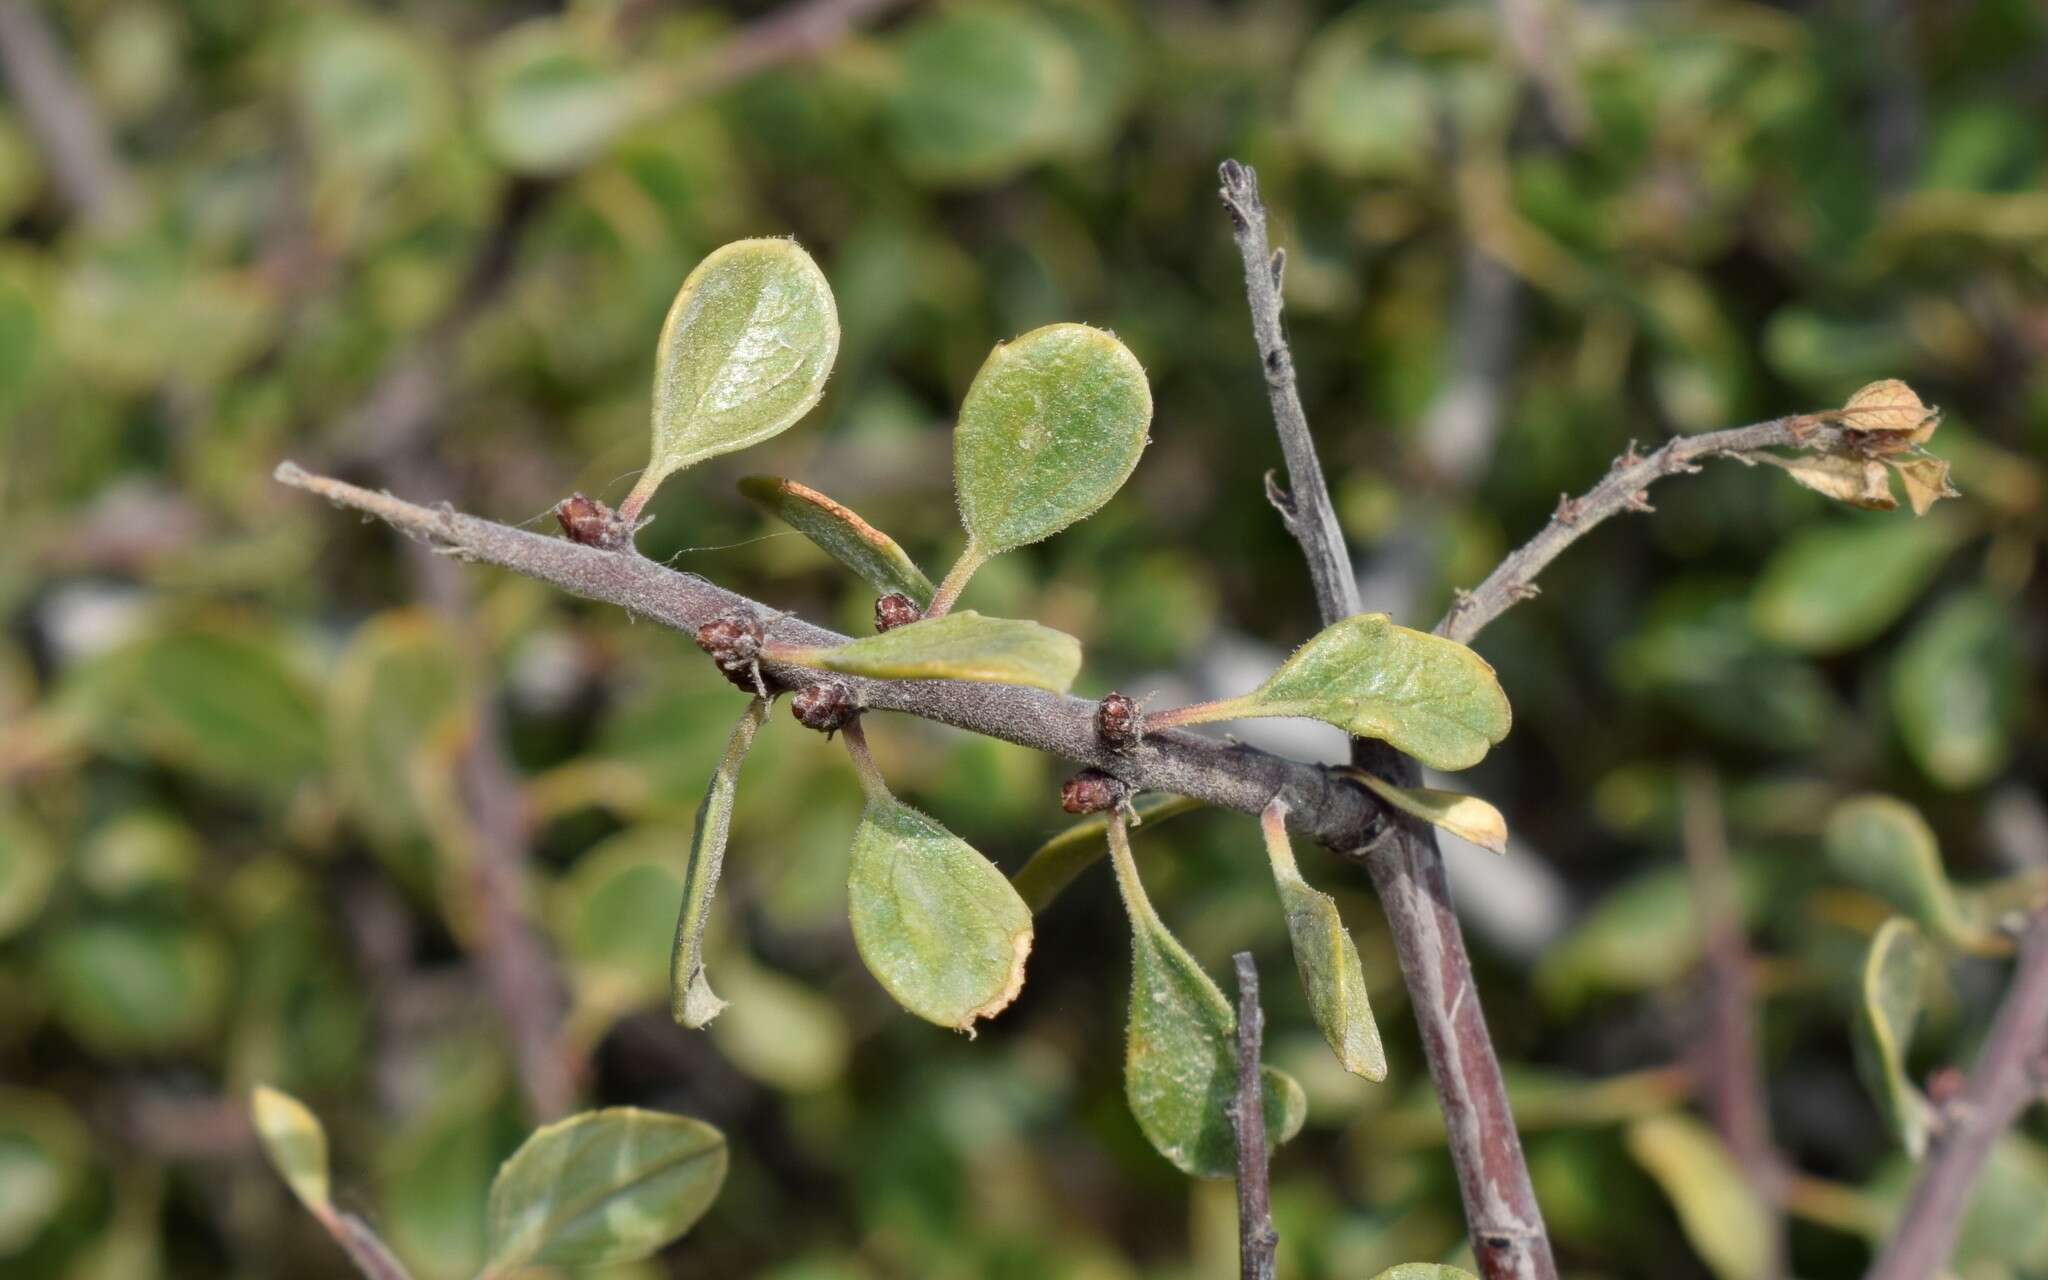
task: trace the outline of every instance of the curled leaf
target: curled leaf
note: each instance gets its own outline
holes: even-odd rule
[[[1909,920],[1893,916],[1880,927],[1865,956],[1861,976],[1861,1005],[1857,1026],[1857,1059],[1879,1102],[1909,1155],[1917,1160],[1924,1155],[1930,1133],[1930,1104],[1906,1073],[1905,1055],[1922,1010],[1925,983],[1934,959],[1916,926]]]
[[[769,702],[755,697],[740,717],[696,814],[671,959],[671,1012],[676,1021],[687,1028],[700,1028],[711,1022],[727,1005],[709,986],[702,957],[703,930],[717,885],[728,840],[739,771],[756,733],[768,715]]]
[[[644,1259],[690,1229],[711,1205],[725,1179],[728,1158],[725,1138],[716,1128],[692,1118],[624,1106],[583,1113],[537,1130],[499,1169],[490,1191],[485,1219],[490,1274],[505,1274],[528,1264],[596,1266]]]
[[[804,249],[787,239],[747,239],[727,244],[706,257],[684,281],[668,313],[657,346],[653,394],[652,448],[649,465],[619,511],[632,521],[667,476],[701,460],[756,444],[785,430],[818,403],[838,349],[840,330],[833,294],[825,276]]]
[[[1840,803],[1828,817],[1824,838],[1827,862],[1840,875],[1881,898],[1947,944],[1981,955],[2009,954],[2012,941],[1980,919],[1954,891],[1942,867],[1937,840],[1920,813],[1910,805],[1885,795],[1863,795]]]
[[[1234,1139],[1225,1109],[1235,1093],[1235,1014],[1226,997],[1158,918],[1140,882],[1122,821],[1112,819],[1107,828],[1112,861],[1133,932],[1133,967],[1125,1078],[1127,1101],[1138,1124],[1156,1150],[1182,1171],[1197,1177],[1225,1178],[1235,1173]],[[1276,1145],[1297,1134],[1306,1115],[1305,1095],[1296,1081],[1274,1068],[1262,1067],[1262,1098],[1269,1144]]]
[[[1798,484],[1833,500],[1863,509],[1888,511],[1896,508],[1897,502],[1891,490],[1885,463],[1873,459],[1837,454],[1805,454],[1787,457],[1764,450],[1741,455],[1747,460],[1781,467]]]
[[[256,1132],[271,1163],[305,1207],[318,1214],[330,1208],[329,1158],[327,1141],[323,1126],[312,1112],[292,1096],[266,1086],[257,1086],[251,1094],[251,1118]]]
[[[742,495],[779,518],[884,594],[901,592],[922,608],[929,604],[934,588],[927,577],[891,537],[869,524],[855,512],[814,489],[792,480],[762,474],[742,478],[737,484]]]
[[[1938,500],[1962,496],[1950,483],[1950,465],[1947,460],[1927,453],[1914,453],[1885,460],[1899,476],[1910,507],[1916,516],[1925,515]]]
[[[1021,989],[1033,937],[1032,914],[1006,878],[983,855],[928,816],[872,789],[854,837],[849,880],[850,916],[857,948],[870,972],[906,1010],[937,1024],[962,1030],[1007,1008]]]
[[[1312,888],[1301,876],[1285,832],[1285,805],[1277,801],[1262,814],[1263,832],[1296,963],[1315,1021],[1345,1070],[1371,1081],[1383,1081],[1387,1074],[1387,1064],[1379,1032],[1372,1014],[1359,954],[1333,898]]]
[[[913,623],[827,649],[771,648],[765,651],[779,660],[850,674],[883,679],[936,679],[1023,685],[1065,693],[1081,666],[1081,646],[1073,637],[1030,621],[985,617],[971,610]]]
[[[1154,715],[1147,722],[1155,727],[1257,717],[1302,717],[1326,721],[1353,735],[1383,740],[1432,768],[1448,771],[1475,765],[1509,731],[1512,711],[1490,665],[1463,644],[1391,623],[1385,614],[1360,614],[1331,625],[1304,644],[1256,690],[1241,697]]]
[[[1355,778],[1392,806],[1421,819],[1496,854],[1505,854],[1507,835],[1505,820],[1497,808],[1479,797],[1438,789],[1400,787],[1361,770],[1347,770],[1347,775]]]
[[[1104,839],[1110,816],[1106,813],[1093,814],[1076,822],[1038,848],[1010,880],[1034,914],[1045,909],[1080,873],[1100,859],[1106,851]],[[1133,825],[1157,823],[1202,808],[1204,803],[1190,797],[1161,793],[1146,793],[1136,798],[1131,806],[1138,819]]]

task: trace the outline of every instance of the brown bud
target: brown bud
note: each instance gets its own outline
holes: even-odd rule
[[[1929,1102],[1937,1109],[1945,1108],[1960,1097],[1966,1082],[1963,1072],[1953,1066],[1943,1066],[1930,1073],[1927,1080],[1926,1093]]]
[[[1142,737],[1141,718],[1136,701],[1119,692],[1111,692],[1103,697],[1096,711],[1096,728],[1104,744],[1113,751],[1123,752],[1131,750]]]
[[[903,593],[890,593],[877,599],[874,612],[876,631],[885,632],[921,620],[922,613],[911,599]]]
[[[764,632],[761,621],[750,613],[734,610],[700,626],[695,636],[696,642],[733,684],[747,692],[761,692],[757,663]]]
[[[632,529],[602,501],[588,497],[578,492],[558,504],[554,513],[565,535],[573,542],[606,550],[618,550],[630,544]]]
[[[792,696],[791,709],[794,717],[805,726],[829,735],[840,729],[857,714],[859,709],[850,691],[845,685],[835,682],[810,684]]]
[[[1061,789],[1061,806],[1069,813],[1079,815],[1106,811],[1117,806],[1127,795],[1127,787],[1122,781],[1101,770],[1090,768],[1081,771],[1065,781]]]

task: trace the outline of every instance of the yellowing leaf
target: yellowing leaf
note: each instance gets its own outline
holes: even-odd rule
[[[1930,1130],[1930,1104],[1906,1073],[1905,1056],[1921,1012],[1925,984],[1934,959],[1914,923],[1896,916],[1881,926],[1867,950],[1861,974],[1861,1004],[1857,1026],[1858,1065],[1870,1079],[1872,1089],[1909,1155],[1917,1160],[1925,1153]]]
[[[1897,379],[1884,379],[1864,385],[1848,398],[1839,414],[1844,427],[1857,431],[1905,436],[1911,443],[1919,443],[1930,437],[1939,421],[1939,411],[1925,405],[1906,383]]]
[[[709,986],[702,955],[703,931],[722,868],[729,833],[739,770],[758,730],[768,714],[769,702],[755,697],[737,723],[696,815],[690,853],[685,869],[682,900],[671,958],[671,1012],[676,1021],[685,1027],[700,1028],[712,1021],[727,1005]]]
[[[1957,896],[1944,873],[1935,836],[1918,811],[1902,801],[1879,795],[1864,795],[1842,802],[1829,814],[1823,839],[1828,864],[1840,875],[1881,898],[1947,944],[1979,954],[2006,954],[2012,941],[1978,919]]]
[[[1104,839],[1111,815],[1102,812],[1077,821],[1036,850],[1010,880],[1034,914],[1045,909],[1080,873],[1100,859],[1106,851]],[[1145,793],[1131,803],[1140,825],[1154,824],[1204,807],[1201,801],[1188,797],[1161,793]]]
[[[1445,1264],[1421,1263],[1405,1263],[1386,1269],[1374,1276],[1371,1280],[1479,1280],[1474,1275],[1459,1268]]]
[[[1494,806],[1478,797],[1437,789],[1399,787],[1360,769],[1348,772],[1389,804],[1496,854],[1506,854],[1507,829],[1504,818]]]
[[[926,815],[872,789],[855,834],[849,876],[849,911],[857,948],[867,968],[905,1009],[938,1025],[964,1030],[1007,1007],[1021,989],[1034,934],[1030,911],[1002,873],[979,852]]]
[[[1765,1280],[1775,1265],[1774,1239],[1777,1228],[1760,1195],[1711,1130],[1689,1115],[1673,1112],[1639,1119],[1626,1129],[1623,1139],[1632,1157],[1652,1176],[1672,1203],[1688,1241],[1720,1280]]]
[[[1284,827],[1285,809],[1277,802],[1261,817],[1264,836],[1296,963],[1315,1021],[1345,1069],[1370,1081],[1385,1080],[1387,1065],[1380,1035],[1372,1014],[1358,951],[1333,898],[1312,888],[1301,876]]]
[[[1197,1177],[1223,1178],[1235,1175],[1234,1139],[1225,1108],[1235,1094],[1235,1013],[1227,999],[1157,916],[1140,882],[1122,821],[1111,820],[1107,828],[1112,861],[1133,933],[1133,968],[1125,1079],[1127,1100],[1136,1121],[1156,1150],[1182,1171]],[[1306,1101],[1298,1082],[1274,1068],[1262,1067],[1262,1099],[1269,1145],[1281,1144],[1297,1133],[1305,1117]]]
[[[1081,665],[1081,645],[1072,637],[1030,621],[988,618],[970,610],[927,619],[827,649],[770,648],[764,652],[782,661],[849,674],[884,679],[936,679],[1023,685],[1065,693]]]
[[[1475,765],[1511,726],[1511,709],[1491,667],[1467,646],[1392,623],[1385,614],[1360,614],[1331,625],[1304,644],[1256,690],[1241,697],[1153,715],[1147,723],[1156,727],[1258,717],[1300,717],[1323,720],[1355,736],[1381,739],[1433,769],[1456,770]]]
[[[743,478],[737,485],[742,494],[785,522],[884,594],[899,592],[911,598],[921,609],[930,603],[933,584],[894,540],[869,524],[849,508],[796,481],[761,474]]]
[[[318,1215],[330,1207],[329,1162],[326,1134],[318,1118],[296,1099],[280,1091],[259,1084],[251,1094],[252,1123],[270,1161],[303,1205]]]
[[[491,1187],[485,1218],[490,1272],[505,1275],[529,1263],[590,1266],[634,1261],[648,1256],[689,1230],[711,1205],[724,1181],[728,1159],[725,1139],[716,1128],[691,1118],[625,1107],[583,1113],[536,1131],[501,1167]]]
[[[1923,515],[1940,499],[1961,496],[1950,482],[1950,465],[1947,460],[1930,454],[1918,453],[1887,459],[1888,464],[1897,472],[1909,504],[1916,516]]]
[[[727,244],[706,257],[686,278],[669,311],[658,341],[653,389],[652,450],[648,467],[619,510],[631,522],[667,476],[701,460],[756,444],[785,430],[817,404],[838,351],[840,329],[831,286],[810,256],[791,239],[749,239]]]

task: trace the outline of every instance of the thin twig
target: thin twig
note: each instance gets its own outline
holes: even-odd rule
[[[2040,1095],[2048,1057],[2048,908],[2033,913],[2023,937],[2012,982],[2005,993],[1978,1065],[1954,1102],[1943,1110],[1942,1122],[1913,1191],[1888,1243],[1866,1276],[1866,1280],[1928,1280],[1944,1266],[1953,1250],[1972,1188],[1996,1141]]]
[[[1240,1280],[1274,1280],[1278,1235],[1271,1217],[1268,1154],[1260,1064],[1263,1030],[1257,972],[1252,954],[1246,950],[1233,956],[1238,989],[1236,1041],[1236,1094],[1228,1110],[1234,1133],[1240,1255]]]
[[[1766,1090],[1756,1044],[1755,994],[1717,780],[1705,764],[1692,764],[1681,773],[1682,841],[1691,876],[1703,940],[1702,976],[1708,1013],[1697,1041],[1697,1073],[1715,1129],[1763,1203],[1774,1206],[1781,1202],[1782,1170],[1770,1137]],[[1784,1274],[1783,1222],[1774,1218],[1768,1278]]]
[[[0,61],[10,93],[49,167],[54,184],[66,204],[87,224],[102,229],[118,229],[130,222],[135,210],[134,191],[97,108],[73,70],[40,6],[23,0],[0,0]]]

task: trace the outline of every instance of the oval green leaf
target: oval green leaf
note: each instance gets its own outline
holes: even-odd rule
[[[996,348],[977,374],[963,402],[954,438],[957,498],[970,543],[962,561],[973,562],[1050,536],[1101,508],[1128,479],[1145,445],[1152,414],[1151,392],[1144,370],[1129,350],[1111,334],[1081,324],[1063,323],[1038,328]]]
[[[251,1095],[251,1115],[254,1128],[271,1163],[305,1207],[319,1215],[330,1207],[329,1158],[325,1130],[316,1116],[296,1099],[280,1091],[259,1084]]]
[[[1269,809],[1262,821],[1269,859],[1299,973],[1315,1021],[1345,1070],[1373,1082],[1384,1081],[1388,1069],[1381,1038],[1373,1017],[1358,951],[1332,897],[1312,888],[1301,875],[1284,828],[1284,810]]]
[[[25,819],[4,808],[0,808],[0,939],[4,939],[32,923],[39,915],[58,874],[59,856],[43,833]]]
[[[496,40],[483,55],[478,93],[481,131],[486,144],[509,169],[539,175],[566,173],[587,163],[640,114],[644,93],[629,74],[593,55],[565,24],[544,18],[517,26]]]
[[[1012,883],[1034,914],[1043,910],[1083,871],[1104,856],[1108,814],[1094,814],[1075,823],[1037,849],[1011,878]],[[1131,805],[1137,816],[1136,825],[1157,823],[1204,807],[1202,800],[1164,793],[1146,793],[1137,797]]]
[[[849,674],[882,679],[934,679],[1021,685],[1065,693],[1081,666],[1081,645],[1073,637],[1030,621],[985,617],[970,610],[912,623],[878,635],[862,637],[829,649],[799,649],[771,646],[764,652],[778,660]]]
[[[894,540],[862,519],[858,514],[816,490],[795,481],[773,476],[757,475],[740,479],[737,487],[744,496],[783,521],[884,594],[901,592],[923,609],[930,603],[934,585]]]
[[[501,1273],[526,1264],[601,1265],[644,1259],[689,1230],[712,1204],[726,1176],[726,1140],[716,1128],[692,1118],[624,1107],[583,1113],[536,1131],[501,1167],[491,1187],[486,1211],[489,1269]]]
[[[1643,1118],[1628,1126],[1623,1139],[1632,1157],[1652,1176],[1676,1209],[1683,1232],[1699,1256],[1721,1280],[1764,1280],[1776,1266],[1772,1242],[1778,1228],[1756,1189],[1711,1130],[1691,1116],[1675,1112]]]
[[[1944,871],[1936,838],[1920,813],[1910,805],[1888,796],[1864,795],[1842,802],[1830,813],[1823,838],[1828,864],[1840,875],[1877,896],[1913,920],[1944,944],[1980,954],[2005,954],[2011,950],[2011,940],[1981,921],[1955,892]]]
[[[1034,934],[1030,911],[1002,873],[976,850],[929,817],[885,795],[871,796],[855,832],[849,876],[849,911],[857,949],[870,972],[906,1010],[939,1025],[964,1030],[1004,1009],[1021,989]]]
[[[1930,1133],[1930,1105],[1906,1072],[1905,1055],[1922,1010],[1925,985],[1935,959],[1914,923],[1895,916],[1879,928],[1866,954],[1861,975],[1861,1007],[1857,1025],[1857,1062],[1907,1152],[1916,1160],[1924,1155]]]
[[[702,460],[759,443],[787,429],[819,402],[837,353],[840,331],[832,289],[815,261],[792,240],[765,238],[732,242],[711,253],[686,278],[669,311],[658,342],[654,380],[652,448],[648,466],[620,511],[632,520],[668,475]]]
[[[1931,583],[1959,539],[1956,522],[1931,515],[1921,521],[1873,517],[1823,523],[1796,535],[1771,555],[1761,573],[1750,605],[1753,622],[1763,637],[1804,653],[1833,653],[1853,648],[1877,636],[1894,622]]]
[[[1302,717],[1326,721],[1353,735],[1383,740],[1429,767],[1449,771],[1473,766],[1509,731],[1512,711],[1490,665],[1463,644],[1391,623],[1385,614],[1360,614],[1331,625],[1304,644],[1256,690],[1245,696],[1152,716],[1151,723],[1159,726],[1262,717]]]
[[[1980,785],[1996,777],[2012,754],[2026,700],[2027,670],[2019,639],[2020,627],[2007,606],[1989,593],[1971,590],[1944,603],[1936,612],[1915,624],[1900,649],[1890,680],[1890,700],[1902,743],[1921,771],[1943,787],[1960,790]]]
[[[739,771],[756,733],[767,717],[769,702],[755,697],[739,719],[696,814],[690,852],[685,868],[682,898],[671,959],[671,1013],[676,1021],[687,1028],[700,1028],[711,1022],[727,1005],[712,990],[705,973],[702,951],[704,926],[717,885],[728,840]]]
[[[1235,1093],[1235,1012],[1226,997],[1161,921],[1142,887],[1122,822],[1108,824],[1110,854],[1132,929],[1133,963],[1125,1078],[1127,1102],[1140,1128],[1157,1152],[1184,1172],[1196,1177],[1223,1178],[1235,1176],[1234,1139],[1226,1108]],[[1269,1147],[1284,1143],[1298,1132],[1306,1115],[1306,1096],[1298,1082],[1276,1068],[1262,1067],[1262,1097]]]
[[[1445,790],[1400,787],[1359,769],[1350,774],[1392,806],[1496,854],[1506,854],[1507,831],[1504,818],[1496,807],[1477,797]]]

